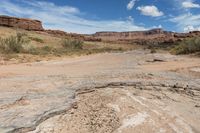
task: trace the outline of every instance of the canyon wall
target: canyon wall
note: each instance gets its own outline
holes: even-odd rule
[[[200,38],[200,32],[198,31],[196,31],[188,33],[179,33],[167,31],[162,30],[164,29],[157,28],[159,29],[154,29],[146,31],[140,31],[122,32],[98,32],[92,35],[95,38],[99,38],[103,41],[107,41],[121,43],[134,43],[147,45],[166,44],[172,44],[175,42],[180,41],[186,38],[190,38],[192,37],[199,36]]]

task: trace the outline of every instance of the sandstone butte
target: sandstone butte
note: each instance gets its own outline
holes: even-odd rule
[[[33,31],[43,31],[44,29],[43,30],[42,22],[38,20],[34,20],[30,19],[20,18],[5,16],[0,16],[0,26],[12,27],[17,28],[28,30]]]

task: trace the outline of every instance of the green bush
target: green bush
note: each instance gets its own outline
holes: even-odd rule
[[[44,40],[38,37],[29,37],[29,39],[30,39],[37,42],[42,43],[44,43]]]
[[[200,37],[196,37],[192,38],[186,39],[181,42],[170,51],[171,53],[176,54],[188,54],[198,52],[200,52]]]
[[[41,47],[39,50],[41,55],[52,54],[54,49],[53,47],[47,46],[43,46],[45,47]]]
[[[23,48],[25,44],[26,46],[29,42],[30,41],[26,38],[26,34],[22,33],[18,33],[14,36],[11,36],[7,38],[0,38],[0,51],[2,51],[4,53],[19,53],[23,51]]]
[[[26,53],[36,55],[43,55],[52,54],[54,52],[55,48],[49,46],[37,47],[31,46],[27,48],[25,52]]]
[[[65,49],[72,50],[78,50],[83,49],[83,41],[71,39],[65,39],[63,40],[62,40],[61,44]]]
[[[151,52],[152,54],[157,52],[155,48],[151,48],[150,50],[150,54]]]

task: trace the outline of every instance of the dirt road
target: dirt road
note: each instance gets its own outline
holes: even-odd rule
[[[152,132],[161,132],[159,133],[170,132],[185,133],[200,132],[200,59],[198,58],[183,56],[175,56],[165,53],[159,53],[151,54],[149,51],[137,50],[124,53],[107,53],[54,61],[31,63],[11,65],[0,66],[0,132],[19,132],[42,133],[84,133],[88,132],[103,133],[113,133]]]

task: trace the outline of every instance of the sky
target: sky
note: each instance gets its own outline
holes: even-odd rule
[[[100,31],[138,31],[147,30],[155,28],[163,28],[164,30],[178,32],[186,32],[190,31],[199,30],[200,32],[200,0],[0,0],[0,15],[4,15],[27,18],[37,19],[42,21],[44,28],[49,29],[54,29],[63,30],[67,32],[79,33],[86,34],[91,34]]]

